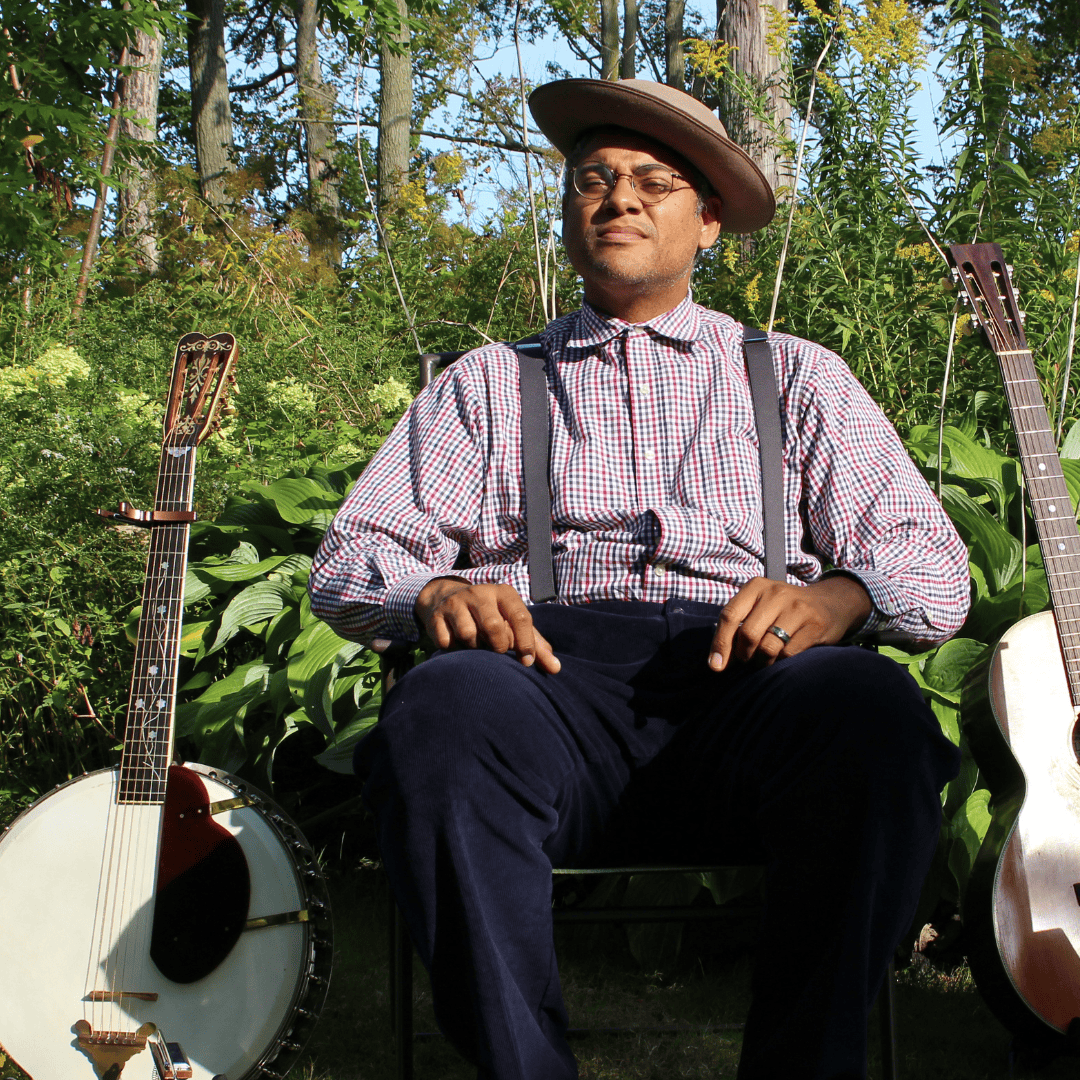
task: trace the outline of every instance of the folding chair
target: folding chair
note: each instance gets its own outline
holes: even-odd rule
[[[389,993],[396,1064],[395,1080],[414,1080],[413,1053],[413,946],[400,911],[391,896],[389,927],[390,938]],[[553,913],[555,923],[652,923],[731,920],[732,912],[724,906],[675,905],[663,907],[573,907],[556,909]],[[895,1034],[895,967],[891,961],[877,1004],[880,1026],[883,1080],[897,1080],[898,1070]],[[704,873],[723,868],[709,865],[686,866],[643,866],[554,869],[553,874],[596,875],[691,872]],[[382,656],[383,696],[414,665],[414,649],[402,645],[389,648]],[[782,503],[777,517],[776,499],[769,507],[769,492],[776,494],[779,474],[774,472],[771,488],[763,451],[763,488],[766,500],[765,524],[767,552],[770,533],[773,539],[772,559],[775,566],[777,542],[783,544]],[[426,387],[440,371],[462,356],[463,351],[420,354],[420,388]],[[905,644],[905,635],[883,634],[875,636],[878,643]],[[571,1029],[572,1034],[585,1034],[588,1029]],[[636,1029],[619,1029],[631,1033]],[[774,388],[771,400],[776,401]]]

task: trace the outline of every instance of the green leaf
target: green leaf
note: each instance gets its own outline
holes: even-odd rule
[[[938,690],[957,692],[961,690],[965,679],[968,673],[984,654],[988,646],[982,642],[967,638],[955,638],[941,645],[927,661],[922,669],[927,685]]]
[[[176,712],[176,737],[193,736],[200,739],[243,716],[250,705],[264,699],[269,688],[270,666],[258,661],[253,661],[235,668],[224,678],[213,683],[196,700],[178,705]]]
[[[353,775],[353,757],[357,743],[372,729],[377,722],[381,705],[381,699],[373,694],[362,707],[354,719],[339,732],[322,753],[315,756],[315,760],[329,770],[342,774]]]
[[[315,622],[302,631],[289,651],[288,672],[288,685],[296,704],[303,708],[316,726],[330,739],[335,735],[331,713],[333,683],[341,667],[365,648],[362,644],[341,638],[325,623]]]
[[[995,593],[1004,589],[1015,581],[1020,572],[1022,552],[1020,542],[990,514],[963,491],[954,485],[943,485],[941,493],[942,503],[953,522],[969,547],[971,560],[981,566]]]
[[[990,791],[979,788],[972,793],[953,817],[949,826],[950,845],[949,850],[949,868],[955,878],[961,897],[965,893],[968,880],[983,839],[989,827],[991,817],[988,807]]]
[[[259,493],[262,498],[271,502],[282,519],[289,523],[307,525],[318,528],[324,528],[330,523],[342,500],[314,481],[303,478],[279,480],[265,488]]]
[[[291,599],[291,586],[285,582],[260,580],[248,586],[231,600],[223,613],[217,633],[206,655],[212,654],[222,647],[243,628],[254,626],[272,618],[281,611],[286,601]]]

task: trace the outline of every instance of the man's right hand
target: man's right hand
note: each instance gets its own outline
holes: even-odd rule
[[[529,667],[535,663],[543,670],[553,674],[560,670],[561,664],[547,641],[535,628],[529,611],[518,592],[511,586],[503,584],[472,584],[460,578],[437,578],[430,581],[421,591],[415,605],[415,615],[440,649],[488,647],[499,654],[514,650],[522,664]]]

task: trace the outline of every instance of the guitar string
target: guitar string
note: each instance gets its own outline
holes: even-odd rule
[[[113,871],[102,876],[106,883],[101,905],[103,917],[97,951],[103,1002],[95,1015],[95,1030],[119,1030],[124,1000],[107,992],[138,991],[126,981],[148,955],[153,916],[154,887],[156,883],[158,838],[171,748],[188,532],[186,524],[153,526],[142,615],[151,617],[146,635],[140,632],[129,706],[124,751],[117,781],[116,800],[118,809],[106,855]],[[179,453],[170,453],[167,437],[163,444],[155,509],[190,510],[193,501],[194,443],[181,447]],[[196,404],[204,406],[206,390],[222,366],[220,354],[201,368]],[[127,736],[138,722],[139,755],[132,755],[136,742]],[[107,942],[118,942],[122,935],[123,947],[113,959]],[[116,874],[118,843],[123,864]],[[138,709],[139,700],[152,707]],[[157,815],[146,809],[157,804]],[[141,902],[141,911],[130,910]]]

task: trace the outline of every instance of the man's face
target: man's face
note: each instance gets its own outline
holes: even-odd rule
[[[696,254],[716,241],[720,227],[720,200],[710,197],[703,212],[699,212],[697,194],[686,180],[675,180],[675,188],[661,203],[644,204],[626,177],[650,165],[663,164],[679,175],[686,175],[687,163],[669,148],[642,136],[600,132],[578,155],[578,166],[598,162],[620,175],[610,195],[599,201],[587,201],[571,187],[563,208],[563,240],[571,263],[584,279],[586,299],[605,312],[640,323],[675,306],[685,297]]]

